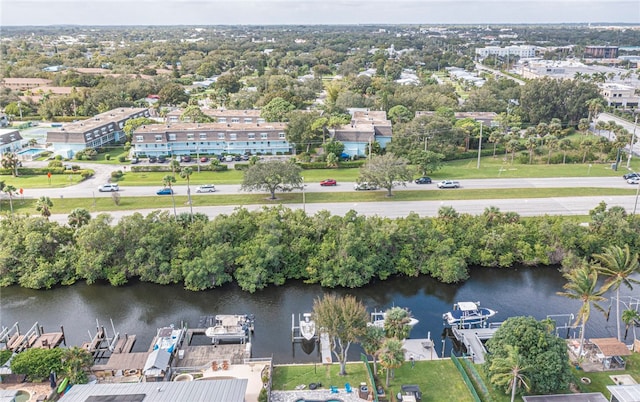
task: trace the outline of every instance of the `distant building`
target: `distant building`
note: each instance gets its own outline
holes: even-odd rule
[[[635,95],[635,88],[631,86],[613,83],[604,83],[599,85],[601,93],[607,102],[608,106],[628,108],[638,108],[640,96]]]
[[[20,134],[18,130],[14,129],[0,129],[0,155],[5,153],[16,152],[22,148],[22,143],[23,139]]]
[[[3,78],[0,82],[0,86],[1,86],[17,91],[22,91],[33,88],[49,85],[52,83],[52,80],[40,78]]]
[[[498,115],[494,112],[455,112],[454,117],[458,120],[468,118],[470,118],[478,122],[482,122],[484,126],[493,127],[497,125],[496,119]],[[436,111],[416,111],[415,117],[431,116],[435,115]]]
[[[585,46],[584,57],[587,58],[608,58],[613,59],[618,57],[618,46]]]
[[[69,159],[79,151],[89,148],[93,149],[102,147],[107,144],[122,142],[125,137],[123,129],[126,121],[133,118],[146,117],[150,116],[148,108],[119,108],[97,115],[90,119],[64,124],[62,128],[47,132],[47,137],[46,142],[51,144],[55,154],[61,155]]]
[[[291,152],[291,147],[285,136],[286,123],[246,123],[242,122],[216,123],[181,123],[150,125],[141,127],[134,131],[132,141],[135,156],[162,156],[183,155],[198,156],[202,155],[243,154],[263,154],[268,155],[285,154]]]
[[[219,123],[243,123],[247,124],[256,123],[265,123],[265,119],[261,117],[261,110],[257,109],[235,110],[202,108],[201,111],[208,116],[215,119]],[[173,123],[182,122],[181,117],[184,112],[181,108],[167,113],[167,123]],[[188,118],[185,122],[189,122]]]
[[[475,54],[479,56],[480,60],[490,56],[497,56],[501,57],[512,56],[516,56],[520,58],[526,58],[535,57],[537,49],[537,46],[518,45],[520,46],[509,46],[505,47],[493,46],[489,46],[475,49]]]
[[[351,122],[347,125],[344,125],[334,129],[329,130],[332,138],[344,144],[344,153],[350,156],[365,156],[367,153],[367,147],[374,142],[378,142],[383,150],[392,139],[392,128],[390,120],[388,120],[385,111],[371,111],[368,109],[351,109],[349,111],[352,116]]]

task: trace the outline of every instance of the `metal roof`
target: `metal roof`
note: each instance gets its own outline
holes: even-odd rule
[[[632,385],[607,385],[607,388],[613,397],[615,397],[617,401],[622,402],[633,402],[640,401],[640,384],[636,384]]]
[[[564,394],[550,395],[528,396],[523,396],[523,401],[526,402],[608,402],[608,399],[601,393],[582,393],[578,394]]]
[[[112,396],[114,401],[126,400],[127,396],[137,398],[132,400],[147,402],[174,402],[179,401],[202,402],[216,401],[235,402],[244,402],[248,379],[228,379],[226,380],[206,380],[183,382],[156,382],[134,383],[92,384],[75,385],[58,401],[65,402],[105,401],[110,399],[96,398]],[[145,399],[138,399],[143,394]],[[123,398],[116,398],[118,396]]]

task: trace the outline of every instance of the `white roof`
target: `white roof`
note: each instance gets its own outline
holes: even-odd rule
[[[607,389],[611,392],[611,395],[615,397],[617,401],[622,402],[631,402],[640,401],[640,384],[635,384],[633,385],[607,385]]]
[[[459,310],[466,311],[473,311],[478,309],[478,307],[476,303],[474,302],[459,302],[457,303]]]

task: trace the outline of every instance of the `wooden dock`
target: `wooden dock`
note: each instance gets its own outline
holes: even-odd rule
[[[54,332],[48,333],[44,332],[44,328],[40,326],[36,322],[29,330],[22,334],[17,323],[9,328],[3,328],[0,332],[0,343],[4,343],[7,349],[17,353],[21,352],[30,348],[40,348],[51,349],[57,347],[65,341],[64,331],[62,326],[60,332]]]
[[[332,362],[332,358],[330,342],[329,335],[325,332],[321,332],[320,335],[320,342],[322,362],[325,364],[331,364]]]
[[[455,338],[462,343],[463,343],[467,350],[468,355],[470,355],[474,363],[481,364],[485,362],[485,355],[487,352],[482,341],[485,341],[493,337],[498,328],[484,328],[466,329],[452,328],[452,332]]]
[[[130,353],[134,346],[136,339],[136,335],[129,335],[125,334],[124,338],[120,338],[117,342],[112,352],[113,354],[126,353]]]

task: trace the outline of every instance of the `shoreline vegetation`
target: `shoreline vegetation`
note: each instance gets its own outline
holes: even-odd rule
[[[562,264],[565,259],[588,258],[611,245],[628,244],[632,250],[640,247],[640,217],[628,214],[620,207],[607,208],[604,202],[591,211],[589,225],[582,225],[569,217],[545,216],[522,219],[519,215],[488,206],[480,216],[459,213],[450,207],[441,207],[437,217],[420,217],[416,213],[403,218],[365,217],[352,210],[341,217],[322,211],[312,216],[281,206],[252,211],[240,208],[228,215],[220,215],[210,220],[202,214],[181,214],[175,217],[168,212],[157,211],[144,216],[139,213],[124,217],[114,224],[110,215],[104,214],[67,226],[38,217],[10,216],[0,221],[0,286],[18,285],[25,288],[42,289],[84,281],[90,284],[105,280],[115,287],[135,280],[160,284],[182,284],[187,290],[198,291],[235,283],[243,290],[251,293],[270,286],[280,286],[293,279],[328,287],[356,288],[397,275],[412,277],[428,275],[444,283],[455,283],[467,280],[470,266],[486,267],[543,266]]]

